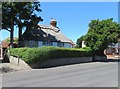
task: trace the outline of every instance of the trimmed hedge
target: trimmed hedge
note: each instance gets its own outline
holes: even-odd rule
[[[47,47],[43,46],[45,47],[35,48],[16,48],[10,49],[10,55],[13,56],[18,56],[26,62],[28,63],[32,63],[41,62],[52,59],[60,58],[64,58],[79,57],[83,57],[92,56],[92,51],[91,49],[87,47],[78,49],[74,48],[68,48],[52,47]]]

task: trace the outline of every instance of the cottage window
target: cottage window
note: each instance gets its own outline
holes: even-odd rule
[[[59,42],[56,44],[60,47],[64,47],[64,43],[63,42]]]
[[[30,43],[30,45],[35,45],[35,41],[31,40]]]
[[[44,44],[42,45],[48,46],[52,46],[53,44],[53,42],[47,41],[42,43]]]

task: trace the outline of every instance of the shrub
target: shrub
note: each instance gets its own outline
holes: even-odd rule
[[[52,47],[47,47],[43,46],[45,47],[35,48],[16,48],[10,49],[10,55],[14,56],[18,56],[24,60],[25,62],[30,63],[42,62],[50,59],[61,58],[65,58],[78,57],[82,57],[91,56],[92,54],[92,50],[88,47],[82,48],[76,49],[78,48],[68,48]]]

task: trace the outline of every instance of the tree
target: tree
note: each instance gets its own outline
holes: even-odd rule
[[[85,36],[81,36],[79,39],[78,38],[76,43],[78,48],[81,48],[82,46],[82,41],[84,41]]]
[[[39,22],[44,20],[39,16],[37,16],[35,12],[41,12],[42,10],[40,8],[40,3],[38,2],[32,2],[34,3],[30,2],[23,2],[25,3],[22,2],[20,6],[19,4],[21,3],[17,2],[16,1],[15,6],[18,10],[15,12],[17,13],[16,16],[17,20],[16,21],[17,26],[18,24],[19,30],[19,36],[18,37],[19,39],[18,43],[19,41],[19,46],[21,46],[20,42],[21,42],[22,28],[24,27],[28,27],[29,25],[29,28],[34,27],[36,27]]]
[[[118,39],[119,37],[120,39],[120,26],[116,21],[115,23],[111,17],[110,19],[102,20],[96,19],[98,20],[92,20],[89,24],[89,28],[87,34],[85,36],[84,40],[87,46],[90,47],[91,47],[91,48],[95,53],[102,54],[104,50],[105,49],[106,49],[108,45],[112,43],[116,43]]]
[[[36,12],[40,12],[41,11],[40,7],[40,3],[38,2],[3,2],[3,5],[2,3],[3,8],[2,9],[3,11],[2,15],[3,13],[2,25],[2,29],[4,29],[10,31],[11,35],[10,36],[11,40],[10,42],[12,46],[13,44],[13,36],[14,28],[15,24],[17,27],[18,25],[19,31],[18,35],[19,33],[18,39],[19,37],[19,41],[18,42],[20,47],[20,43],[22,32],[22,28],[25,27],[27,28],[29,25],[29,27],[33,27],[37,26],[38,22],[43,20],[40,16],[36,15]],[[34,20],[34,24],[33,22]]]
[[[12,48],[13,46],[13,39],[14,25],[14,21],[15,17],[13,16],[15,16],[14,9],[15,11],[14,4],[15,3],[10,2],[12,3],[7,2],[3,2],[5,3],[2,3],[2,29],[4,29],[10,32],[10,39],[11,37],[10,44]]]

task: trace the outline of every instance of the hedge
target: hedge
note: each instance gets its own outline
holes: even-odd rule
[[[45,47],[35,48],[14,48],[10,49],[10,55],[13,56],[17,56],[25,61],[25,62],[30,63],[42,62],[47,60],[60,58],[64,58],[79,57],[83,57],[92,56],[92,50],[89,48],[88,47],[84,48],[78,48],[80,49],[72,48],[68,48],[52,47],[47,47],[43,46]]]

